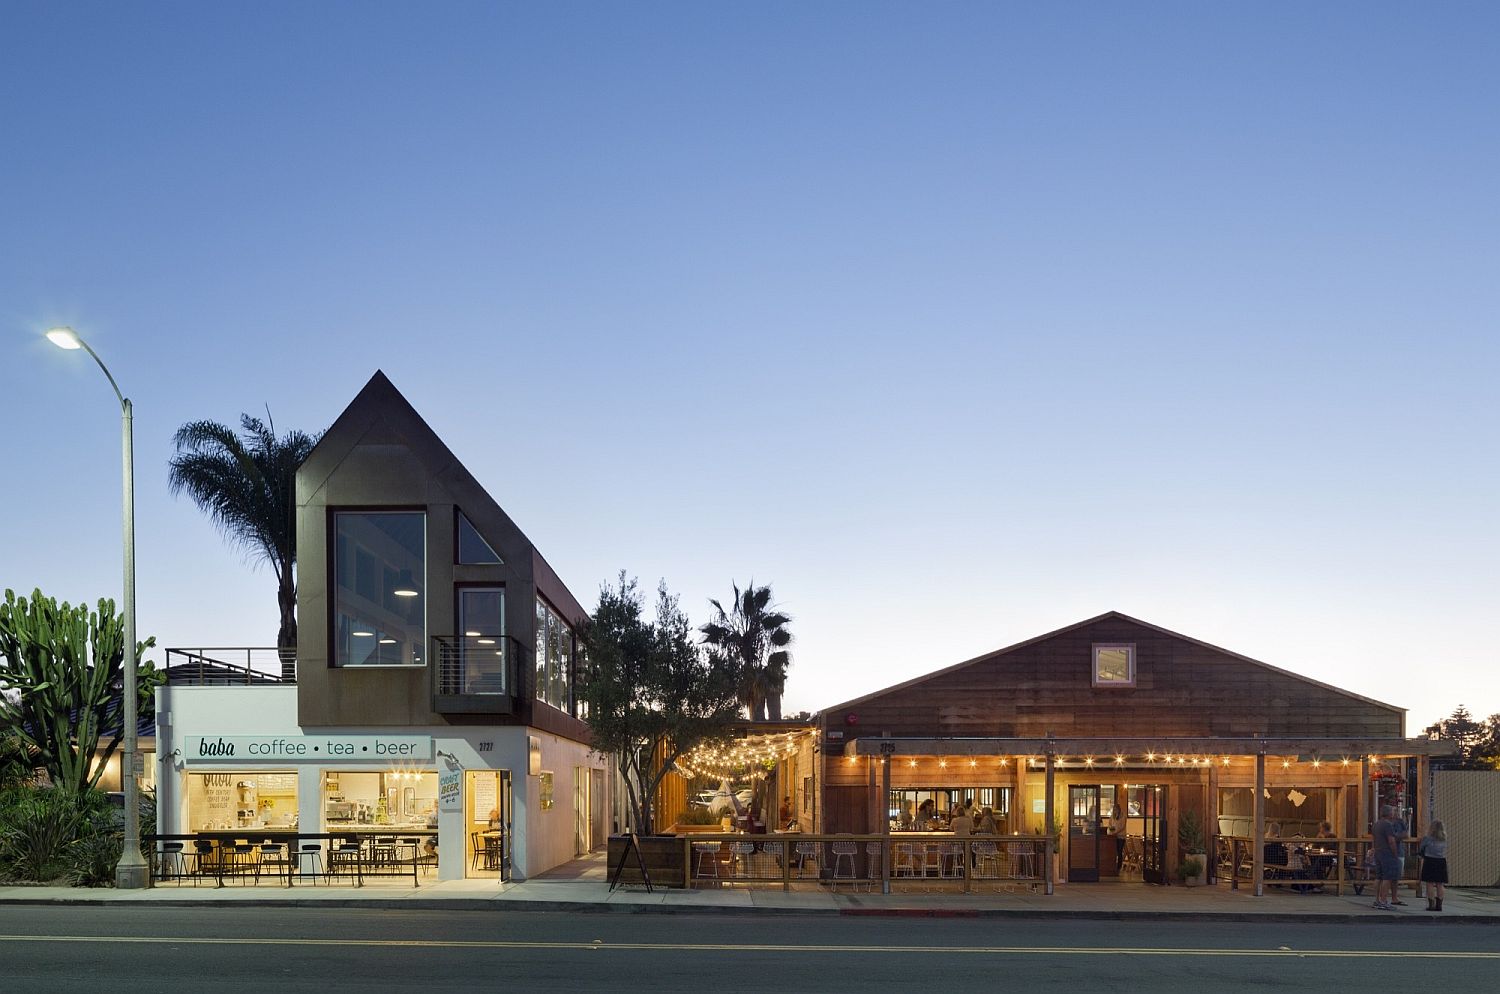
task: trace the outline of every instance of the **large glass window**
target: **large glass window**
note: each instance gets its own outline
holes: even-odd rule
[[[565,712],[570,711],[571,697],[571,665],[573,650],[573,633],[559,615],[539,598],[536,603],[536,698]]]
[[[462,637],[460,694],[501,694],[511,692],[507,684],[507,654],[510,650],[505,637],[504,588],[460,588],[458,592],[460,621]]]
[[[377,665],[422,665],[426,645],[425,588],[426,567],[425,512],[338,512],[334,514],[335,552],[333,565],[334,613],[334,661],[336,666]]]
[[[322,785],[323,829],[330,832],[369,826],[384,826],[396,829],[413,831],[436,829],[438,806],[438,776],[435,770],[402,767],[381,771],[324,771]]]
[[[219,831],[243,828],[295,828],[299,826],[297,799],[297,773],[289,771],[242,770],[222,773],[191,773],[186,776],[187,831]]]

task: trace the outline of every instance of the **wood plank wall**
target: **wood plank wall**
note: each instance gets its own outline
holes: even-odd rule
[[[1404,714],[1123,619],[1109,618],[1003,654],[999,654],[824,714],[825,729],[843,729],[846,738],[888,735],[895,737],[1192,736],[1351,737],[1402,737]],[[1136,650],[1137,686],[1126,690],[1092,687],[1092,646],[1096,643],[1134,643]]]

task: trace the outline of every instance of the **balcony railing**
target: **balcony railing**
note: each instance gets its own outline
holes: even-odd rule
[[[278,649],[274,647],[233,647],[187,648],[166,648],[166,674],[168,684],[221,686],[234,685],[283,685],[296,683],[296,668],[295,649]]]
[[[509,636],[477,637],[434,636],[431,658],[434,665],[434,692],[435,710],[448,713],[480,711],[486,713],[511,711],[519,686],[517,665],[522,644]]]

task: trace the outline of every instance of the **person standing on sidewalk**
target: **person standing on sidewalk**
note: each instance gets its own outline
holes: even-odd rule
[[[1374,907],[1380,910],[1394,910],[1393,900],[1396,896],[1402,862],[1400,857],[1394,808],[1388,805],[1380,809],[1381,818],[1372,825],[1372,845],[1375,863],[1376,887]]]
[[[1418,845],[1418,854],[1422,858],[1420,880],[1427,886],[1427,911],[1441,912],[1448,876],[1446,854],[1448,844],[1444,822],[1435,819]]]

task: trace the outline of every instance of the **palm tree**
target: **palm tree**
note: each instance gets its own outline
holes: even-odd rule
[[[177,453],[169,463],[169,490],[175,495],[185,491],[222,531],[231,544],[244,547],[253,558],[268,561],[276,578],[280,625],[277,638],[284,678],[293,678],[296,642],[295,527],[295,472],[322,436],[292,430],[278,440],[268,411],[268,421],[242,414],[240,436],[227,426],[209,420],[185,424],[173,435]]]
[[[751,720],[766,720],[768,709],[770,720],[780,720],[782,695],[790,662],[788,647],[794,638],[786,628],[792,619],[772,605],[772,592],[769,586],[756,587],[752,581],[743,592],[732,582],[733,596],[731,610],[726,612],[719,600],[709,600],[715,612],[712,620],[699,629],[713,653],[729,657],[741,671],[740,697]]]

